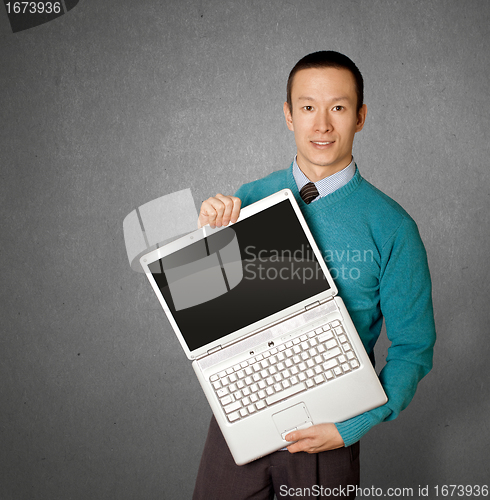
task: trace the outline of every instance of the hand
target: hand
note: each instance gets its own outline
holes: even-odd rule
[[[218,193],[215,197],[211,197],[203,202],[201,206],[198,222],[199,229],[207,224],[212,228],[224,226],[227,226],[230,222],[235,223],[239,216],[241,204],[241,200],[239,198],[232,196],[225,196]]]
[[[291,432],[284,437],[288,441],[297,441],[287,447],[289,452],[294,453],[301,451],[309,453],[316,453],[334,449],[344,447],[344,443],[342,438],[336,427],[333,423],[325,423],[311,426],[305,429],[297,430]]]

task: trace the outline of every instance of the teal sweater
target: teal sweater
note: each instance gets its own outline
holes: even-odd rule
[[[305,217],[307,223],[322,253],[366,349],[370,355],[379,336],[384,318],[388,337],[391,342],[385,365],[379,376],[389,401],[384,405],[336,425],[346,446],[355,443],[373,426],[383,421],[395,419],[413,398],[418,382],[431,370],[435,331],[431,294],[431,284],[426,253],[415,222],[399,205],[362,178],[358,170],[348,184],[329,195],[308,205],[302,202],[291,168],[277,171],[262,179],[243,185],[236,194],[245,206],[285,188],[291,189]]]

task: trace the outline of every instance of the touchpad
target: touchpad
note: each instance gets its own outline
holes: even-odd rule
[[[285,435],[294,430],[301,429],[314,425],[312,421],[305,404],[302,402],[272,415],[273,420],[283,440]]]

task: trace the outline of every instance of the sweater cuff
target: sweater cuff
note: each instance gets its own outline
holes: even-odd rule
[[[340,434],[344,442],[345,448],[357,442],[373,427],[387,418],[391,414],[391,410],[387,406],[382,406],[370,411],[362,414],[340,423],[335,423],[336,427]]]

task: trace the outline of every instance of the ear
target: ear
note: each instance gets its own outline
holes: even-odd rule
[[[290,131],[294,131],[294,130],[291,111],[287,102],[284,102],[283,109],[287,126]]]
[[[362,130],[363,127],[366,119],[367,112],[367,108],[366,104],[363,104],[363,105],[359,111],[357,118],[356,131],[356,133]]]

